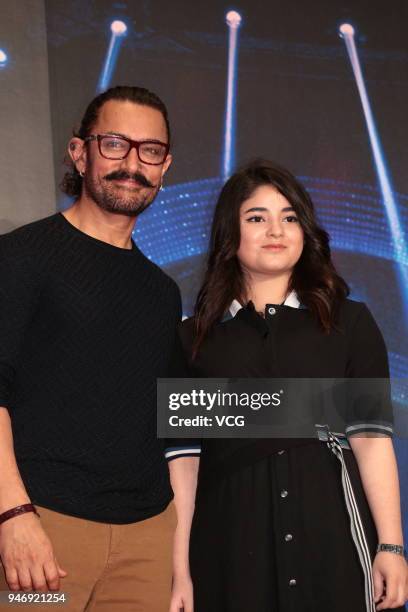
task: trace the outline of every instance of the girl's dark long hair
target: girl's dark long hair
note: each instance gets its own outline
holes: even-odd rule
[[[304,234],[304,247],[300,258],[294,268],[287,291],[295,290],[301,303],[309,309],[319,322],[324,332],[328,333],[335,326],[340,303],[350,293],[346,283],[337,273],[331,258],[328,233],[318,225],[312,200],[303,186],[289,171],[268,160],[258,159],[248,164],[231,176],[222,189],[217,202],[212,225],[209,251],[203,283],[197,297],[194,313],[194,329],[193,358],[195,358],[202,343],[216,323],[220,321],[234,298],[244,304],[248,301],[247,288],[237,253],[240,242],[240,210],[242,203],[250,197],[259,186],[266,185],[272,186],[288,200],[295,210]]]

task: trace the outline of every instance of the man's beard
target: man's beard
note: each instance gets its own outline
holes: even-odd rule
[[[147,209],[154,200],[160,188],[155,186],[147,180],[142,174],[138,173],[131,174],[124,171],[119,171],[110,173],[101,179],[94,180],[89,173],[86,172],[83,180],[86,192],[91,198],[102,210],[113,213],[131,216],[137,216]],[[129,179],[137,181],[139,184],[135,191],[126,188],[116,187],[109,183],[118,179]],[[140,186],[150,188],[147,193],[142,194]],[[120,195],[122,190],[125,196]]]

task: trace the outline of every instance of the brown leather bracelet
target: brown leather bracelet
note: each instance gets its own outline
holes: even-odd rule
[[[0,524],[1,524],[8,520],[17,516],[25,513],[32,512],[39,516],[40,516],[37,510],[33,504],[29,503],[20,505],[4,512],[0,516]]]

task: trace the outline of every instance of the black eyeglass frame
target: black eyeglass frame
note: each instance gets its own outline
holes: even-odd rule
[[[139,159],[143,164],[158,166],[164,163],[168,155],[170,149],[170,145],[157,140],[149,140],[137,141],[126,137],[113,134],[96,134],[90,135],[83,139],[86,142],[97,140],[98,145],[98,149],[101,156],[112,161],[114,161],[126,159],[132,149],[135,148]],[[106,156],[102,152],[101,142],[104,138],[118,138],[129,143],[129,148],[126,154],[121,157],[111,158]],[[163,146],[165,148],[164,159],[160,162],[148,162],[141,158],[139,151],[139,146],[150,143]]]

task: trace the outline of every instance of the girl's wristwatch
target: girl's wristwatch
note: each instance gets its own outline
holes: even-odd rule
[[[387,551],[385,552],[391,552],[405,557],[405,551],[404,546],[400,545],[389,544],[383,543],[379,543],[376,550],[377,554],[379,552]]]

